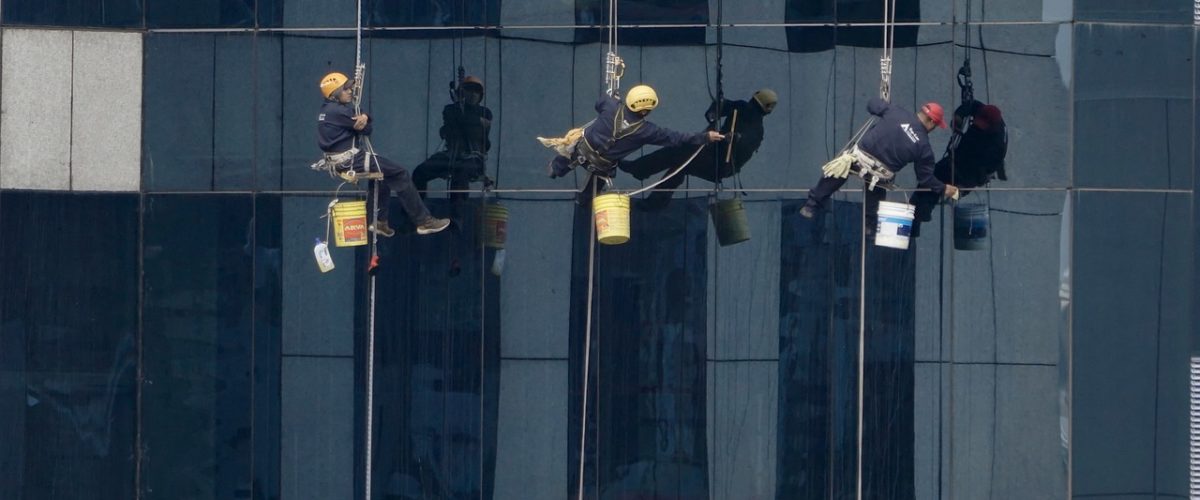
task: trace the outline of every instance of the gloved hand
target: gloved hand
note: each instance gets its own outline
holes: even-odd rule
[[[854,159],[850,153],[844,153],[822,166],[824,177],[833,178],[847,178],[850,172]]]
[[[952,185],[947,184],[944,189],[943,196],[947,199],[958,200],[960,196],[960,192],[958,188]]]

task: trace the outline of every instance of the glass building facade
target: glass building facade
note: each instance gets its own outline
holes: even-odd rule
[[[662,99],[650,120],[676,130],[701,131],[713,96],[745,101],[760,87],[776,91],[779,106],[764,118],[765,140],[740,174],[718,185],[690,175],[664,208],[634,200],[631,241],[590,251],[591,213],[575,200],[585,176],[547,177],[552,152],[535,141],[589,121],[602,88],[608,2],[593,0],[363,1],[364,110],[374,118],[374,148],[411,169],[442,149],[442,112],[460,68],[484,81],[492,118],[486,173],[496,184],[453,193],[442,179],[431,182],[426,202],[435,215],[454,219],[452,229],[426,237],[401,222],[395,237],[382,240],[373,296],[366,248],[331,248],[336,270],[322,274],[313,261],[313,239],[327,237],[326,208],[332,198],[363,198],[364,192],[313,170],[319,79],[329,71],[354,71],[356,2],[303,0],[5,0],[0,7],[3,49],[0,142],[0,498],[21,500],[212,499],[563,499],[717,499],[1018,499],[1189,498],[1189,360],[1197,351],[1196,245],[1198,12],[1188,0],[897,0],[892,102],[909,110],[937,100],[950,112],[961,102],[957,72],[969,58],[976,99],[1002,108],[1009,136],[1007,178],[937,208],[906,252],[864,244],[861,182],[852,179],[815,220],[798,213],[820,170],[867,118],[865,103],[879,92],[881,0],[618,0],[624,88],[649,83]],[[742,199],[751,239],[721,247],[709,211],[714,200]],[[974,250],[955,249],[955,219],[970,208],[989,216],[988,237]],[[509,210],[504,249],[484,245],[482,208],[497,203]],[[903,201],[917,183],[908,167],[888,200]],[[614,187],[628,191],[650,184],[621,172]],[[939,159],[951,135],[940,129],[929,135]],[[366,390],[371,346],[374,386]]]

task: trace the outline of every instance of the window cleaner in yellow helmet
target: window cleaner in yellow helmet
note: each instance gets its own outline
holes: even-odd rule
[[[369,135],[372,131],[372,120],[366,113],[356,114],[352,105],[354,82],[342,73],[333,72],[322,78],[318,87],[325,99],[317,119],[318,145],[325,154],[327,162],[342,163],[341,169],[352,169],[360,173],[364,171],[364,160],[367,153],[354,148],[356,138]],[[382,236],[391,237],[396,233],[388,224],[390,191],[395,190],[399,196],[400,203],[416,228],[416,232],[421,235],[436,233],[448,227],[450,220],[433,217],[419,196],[406,169],[397,163],[382,156],[374,155],[372,159],[372,170],[377,169],[384,174],[383,182],[388,189],[378,208],[378,222],[369,229]]]
[[[656,190],[640,203],[641,208],[656,209],[665,207],[673,195],[673,190],[683,183],[688,174],[714,183],[738,173],[760,147],[764,136],[763,118],[776,108],[778,98],[774,90],[763,88],[754,93],[749,100],[714,100],[705,114],[707,121],[714,126],[720,117],[725,118],[719,130],[724,135],[731,137],[727,145],[708,144],[680,173],[662,182]],[[694,153],[694,148],[677,146],[662,148],[631,161],[621,161],[618,165],[619,169],[629,173],[639,180],[644,180],[655,174],[673,169],[684,163]]]
[[[581,136],[574,144],[558,150],[569,155],[560,155],[551,160],[547,170],[551,178],[563,177],[577,166],[582,166],[595,174],[607,177],[614,175],[617,162],[634,151],[646,145],[673,146],[688,144],[696,146],[725,139],[723,135],[715,131],[688,133],[676,131],[659,126],[645,119],[648,114],[659,105],[659,100],[655,90],[646,85],[638,85],[629,89],[622,101],[619,95],[602,94],[596,104],[597,118],[583,128]],[[539,139],[546,145],[552,140]]]

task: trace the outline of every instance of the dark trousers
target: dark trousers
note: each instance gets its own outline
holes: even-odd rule
[[[419,225],[429,220],[432,216],[422,201],[413,183],[409,172],[398,163],[381,156],[376,155],[372,157],[371,171],[382,171],[384,175],[383,183],[386,189],[380,189],[379,195],[378,216],[379,220],[389,221],[389,206],[390,192],[395,191],[398,195],[401,206],[414,225]],[[359,172],[364,172],[363,153],[355,156],[354,169]],[[375,200],[369,200],[372,204]]]
[[[416,189],[424,195],[430,181],[434,179],[446,179],[450,190],[467,190],[471,182],[483,177],[485,170],[485,164],[483,159],[476,156],[452,158],[450,152],[442,151],[433,155],[414,169],[412,176]],[[463,197],[466,193],[454,193],[450,197]]]
[[[826,201],[847,182],[848,178],[838,178],[822,177],[818,184],[809,191],[808,198],[806,205],[814,208],[826,208]],[[873,230],[876,225],[876,217],[879,204],[886,196],[887,191],[880,186],[866,192],[865,202],[866,218],[866,229]]]
[[[647,208],[664,208],[673,195],[672,191],[682,185],[688,175],[703,179],[713,183],[732,176],[735,172],[732,165],[716,158],[714,151],[724,151],[710,143],[679,173],[658,185],[642,205]],[[695,146],[663,148],[632,161],[622,162],[617,166],[622,170],[629,173],[639,180],[644,180],[660,172],[667,172],[679,167],[695,152]]]

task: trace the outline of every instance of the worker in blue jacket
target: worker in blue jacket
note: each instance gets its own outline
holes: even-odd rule
[[[896,173],[909,163],[915,163],[918,186],[948,198],[957,197],[957,188],[938,179],[934,173],[935,159],[928,135],[935,127],[945,128],[942,107],[935,102],[926,103],[917,114],[878,98],[873,98],[868,102],[867,111],[879,119],[845,155],[854,168],[877,172],[882,181],[890,183]],[[830,167],[835,161],[826,166],[825,175],[810,191],[807,201],[801,210],[801,215],[811,219],[825,203],[847,180],[847,171],[831,172]],[[867,192],[865,207],[867,211],[867,229],[873,228],[879,203],[887,193],[883,187],[876,186]]]
[[[583,166],[593,173],[606,177],[614,176],[617,163],[627,155],[646,145],[673,146],[688,144],[697,146],[723,140],[725,136],[715,131],[687,133],[666,129],[646,120],[647,115],[658,106],[659,102],[656,92],[648,85],[636,85],[628,91],[623,104],[619,96],[602,95],[595,105],[598,117],[584,128],[582,137],[576,142],[569,156],[558,155],[550,162],[548,174],[553,178],[564,176],[577,166]]]
[[[345,167],[364,173],[366,151],[352,151],[358,139],[372,133],[371,117],[364,113],[356,114],[352,105],[354,82],[341,73],[333,72],[321,79],[320,88],[325,100],[318,118],[318,144],[326,156],[326,161],[340,162],[344,159]],[[395,233],[388,223],[389,217],[388,200],[392,189],[398,193],[401,205],[416,228],[416,232],[422,235],[436,233],[448,227],[450,220],[433,217],[422,201],[406,169],[397,163],[382,156],[372,155],[371,170],[382,171],[386,188],[378,207],[378,221],[369,228],[381,236],[392,237]]]

